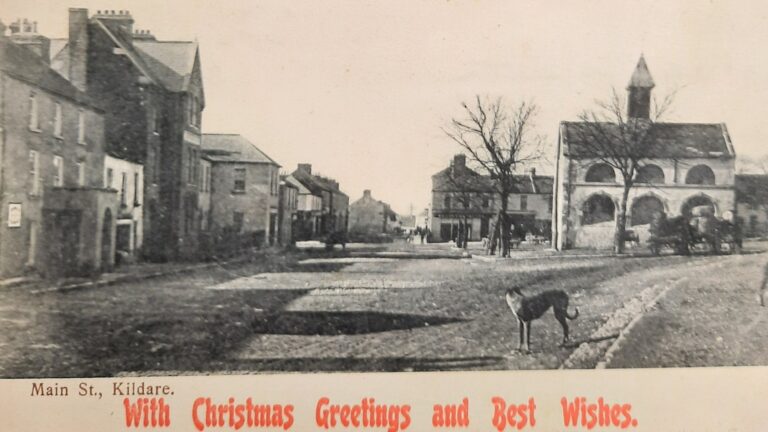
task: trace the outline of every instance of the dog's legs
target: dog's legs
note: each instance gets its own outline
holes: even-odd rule
[[[526,336],[525,334],[525,345],[524,349],[526,353],[530,353],[530,339],[531,325],[531,321],[529,321],[525,323]]]
[[[518,320],[519,335],[518,352],[522,349],[524,341],[524,338],[525,324],[522,320]]]
[[[562,326],[564,336],[562,341],[561,346],[565,345],[569,339],[569,329],[566,318],[567,313],[565,309],[561,311],[555,309],[555,316],[557,320]]]

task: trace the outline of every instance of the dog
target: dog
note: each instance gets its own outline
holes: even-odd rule
[[[576,319],[579,315],[579,310],[575,307],[575,313],[571,315],[567,312],[569,301],[569,297],[567,293],[561,290],[551,290],[542,292],[532,296],[524,296],[519,287],[514,287],[507,291],[505,296],[507,304],[518,321],[519,333],[519,341],[518,350],[523,350],[530,353],[530,336],[531,322],[540,317],[551,307],[553,308],[555,317],[561,325],[563,330],[564,336],[561,346],[565,345],[569,340],[569,328],[566,318],[571,320]]]

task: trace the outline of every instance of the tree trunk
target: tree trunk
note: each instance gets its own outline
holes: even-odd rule
[[[468,247],[469,233],[470,235],[468,224],[468,219],[465,215],[464,222],[464,237],[463,248],[466,250]]]
[[[510,237],[508,217],[507,213],[508,203],[508,193],[502,193],[501,198],[501,208],[500,215],[501,231],[502,253],[501,257],[509,257],[509,247]]]
[[[500,234],[500,228],[502,223],[501,218],[501,212],[499,212],[496,219],[491,228],[490,233],[490,238],[488,244],[488,255],[495,255],[497,246],[499,242]]]
[[[626,219],[628,195],[631,187],[631,185],[625,185],[622,195],[618,216],[616,220],[616,225],[614,243],[614,252],[618,254],[624,253],[624,243],[626,227]]]

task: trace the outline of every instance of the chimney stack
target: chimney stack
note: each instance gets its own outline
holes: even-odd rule
[[[312,174],[312,165],[307,163],[302,163],[298,164],[298,170],[306,172],[308,174]]]
[[[26,19],[22,20],[18,20],[10,25],[11,33],[10,37],[11,41],[30,50],[42,58],[46,63],[50,63],[50,40],[46,37],[37,33],[37,22],[31,22]]]
[[[87,81],[88,34],[88,10],[81,8],[69,8],[69,31],[68,35],[69,55],[69,62],[68,79],[75,87],[82,91],[86,91]]]
[[[371,190],[369,189],[367,189],[363,191],[363,197],[366,198],[371,198]]]
[[[93,17],[98,19],[112,31],[124,33],[126,40],[130,41],[133,36],[133,25],[134,21],[129,11],[125,10],[121,10],[115,11],[113,10],[96,11],[99,12]]]
[[[464,168],[466,165],[466,156],[463,154],[456,154],[453,159],[453,167],[456,168]]]

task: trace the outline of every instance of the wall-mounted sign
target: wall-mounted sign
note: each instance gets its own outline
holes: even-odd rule
[[[8,227],[12,228],[16,228],[21,227],[22,219],[22,203],[10,203],[8,211]]]

